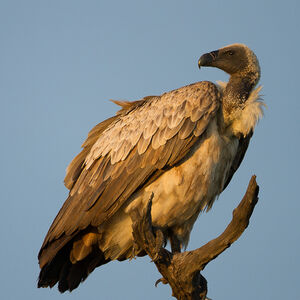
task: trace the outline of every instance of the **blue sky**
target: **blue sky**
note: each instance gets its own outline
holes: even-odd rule
[[[232,210],[236,207],[243,195],[251,175],[256,174],[260,189],[260,199],[252,217],[250,225],[241,238],[219,257],[208,265],[203,273],[209,284],[209,297],[216,299],[296,299],[299,295],[300,208],[299,195],[299,116],[300,110],[298,85],[299,67],[299,1],[199,1],[177,1],[171,0],[155,1],[78,1],[74,0],[28,1],[1,0],[0,5],[0,46],[1,156],[1,198],[0,225],[1,241],[0,254],[2,259],[0,271],[1,295],[4,299],[171,299],[171,292],[168,286],[153,287],[160,275],[148,258],[141,258],[128,262],[114,262],[98,269],[74,292],[60,295],[57,289],[36,289],[38,270],[37,255],[45,234],[67,195],[63,180],[68,163],[80,150],[80,146],[90,129],[96,124],[114,114],[118,108],[107,99],[135,100],[147,95],[159,94],[200,80],[227,80],[228,76],[219,70],[206,68],[198,70],[197,61],[201,54],[235,42],[245,43],[255,51],[260,61],[262,73],[263,96],[268,107],[257,127],[245,160],[229,186],[208,214],[201,215],[194,228],[188,249],[194,249],[220,234],[231,219]]]

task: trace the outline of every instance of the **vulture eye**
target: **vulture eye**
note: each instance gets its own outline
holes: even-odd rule
[[[230,56],[234,55],[234,51],[230,50],[225,53]]]

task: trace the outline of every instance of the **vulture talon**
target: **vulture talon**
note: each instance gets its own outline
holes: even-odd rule
[[[155,286],[156,288],[159,283],[165,284],[168,284],[168,281],[164,278],[163,277],[159,279],[155,282]]]

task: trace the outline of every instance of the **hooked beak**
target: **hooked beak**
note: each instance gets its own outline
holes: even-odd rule
[[[198,65],[199,69],[203,66],[212,66],[213,62],[217,59],[219,51],[217,50],[215,51],[214,51],[204,54],[200,57],[198,61]]]

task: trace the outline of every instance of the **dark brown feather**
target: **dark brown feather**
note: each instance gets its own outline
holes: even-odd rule
[[[235,172],[236,172],[240,165],[244,157],[246,152],[251,138],[253,134],[252,130],[246,137],[241,137],[239,140],[239,144],[236,157],[235,158],[231,167],[228,175],[227,180],[224,185],[223,190],[227,187],[231,180]]]

